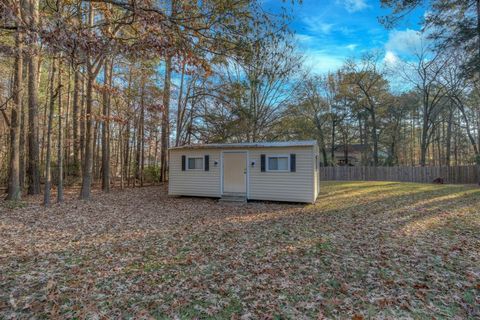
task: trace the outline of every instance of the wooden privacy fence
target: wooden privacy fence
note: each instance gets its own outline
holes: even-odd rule
[[[320,167],[320,180],[347,181],[391,181],[408,182],[431,183],[438,178],[442,178],[444,183],[459,184],[471,184],[478,183],[478,166],[460,166],[440,167],[436,166],[414,167],[359,167]]]

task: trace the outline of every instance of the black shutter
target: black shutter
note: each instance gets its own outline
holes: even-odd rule
[[[265,172],[266,164],[266,157],[263,153],[261,156],[261,172]]]
[[[290,171],[292,172],[296,172],[296,154],[290,154]]]
[[[204,158],[204,163],[205,161],[204,167],[205,171],[209,171],[209,155],[205,155]]]
[[[184,155],[182,155],[182,171],[185,171],[186,169],[186,156]]]

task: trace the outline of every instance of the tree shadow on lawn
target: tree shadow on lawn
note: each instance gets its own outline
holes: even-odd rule
[[[477,314],[475,292],[469,284],[478,258],[477,235],[469,233],[464,239],[454,239],[465,230],[475,230],[476,226],[469,218],[471,203],[477,204],[480,197],[477,190],[457,187],[434,188],[423,186],[406,190],[392,183],[388,189],[376,183],[374,188],[361,188],[366,192],[353,194],[340,186],[339,194],[351,194],[336,205],[324,197],[316,205],[298,206],[271,204],[256,204],[227,209],[209,200],[201,201],[197,199],[193,205],[197,212],[186,219],[174,219],[164,224],[151,216],[131,234],[121,228],[105,230],[99,236],[69,249],[64,248],[29,257],[24,261],[17,261],[18,257],[2,260],[6,273],[1,280],[5,293],[17,290],[14,298],[25,297],[24,304],[37,292],[36,300],[48,298],[47,279],[54,279],[64,299],[61,305],[62,312],[78,315],[77,310],[85,311],[90,304],[110,315],[139,315],[142,310],[157,310],[159,315],[202,317],[251,313],[260,317],[277,314],[293,317],[314,317],[321,312],[330,317],[348,317],[358,312],[376,317],[427,316],[431,313],[441,316],[471,316]],[[435,216],[441,218],[435,225],[408,233],[409,227]],[[173,201],[164,205],[179,207],[178,215],[192,209],[189,204]],[[42,300],[43,311],[50,312],[48,300]],[[447,225],[453,236],[445,237],[442,230]],[[16,279],[24,282],[25,288],[15,287]],[[146,210],[155,210],[160,206],[145,204]],[[132,219],[125,227],[133,226],[140,220]],[[472,252],[449,249],[463,246]],[[30,307],[21,312],[35,314]],[[0,300],[7,302],[8,296],[2,296]],[[454,214],[465,210],[465,214]]]
[[[480,202],[480,190],[476,188],[468,188],[461,186],[445,186],[410,184],[406,187],[400,183],[380,183],[370,187],[366,186],[349,193],[350,187],[345,189],[341,186],[335,197],[328,191],[321,194],[314,206],[311,205],[299,208],[292,208],[280,211],[262,212],[245,216],[241,214],[227,217],[226,221],[248,223],[263,222],[267,223],[282,219],[299,218],[315,221],[319,219],[323,222],[351,224],[352,220],[360,223],[371,222],[376,229],[385,226],[396,226],[399,230],[407,224],[441,214],[454,214],[459,211],[474,207]],[[395,230],[389,227],[390,232]]]
[[[461,188],[453,188],[457,193],[451,194],[451,188],[431,189],[420,186],[415,189],[406,191],[393,183],[389,189],[378,190],[376,185],[371,188],[365,188],[361,194],[350,195],[348,200],[332,206],[328,202],[324,207],[322,203],[326,198],[320,198],[316,206],[306,206],[271,204],[265,205],[257,204],[241,207],[232,207],[218,206],[210,201],[195,201],[195,210],[200,212],[186,221],[179,219],[169,223],[159,225],[154,223],[140,224],[141,218],[130,221],[126,227],[134,225],[135,229],[119,229],[113,228],[88,230],[80,237],[75,233],[81,231],[82,227],[67,232],[59,225],[49,225],[35,230],[18,222],[14,225],[4,224],[3,229],[25,229],[20,232],[33,233],[41,246],[42,239],[56,238],[56,244],[50,250],[44,246],[39,249],[46,253],[62,250],[66,243],[73,250],[86,247],[111,246],[124,243],[126,238],[130,241],[141,241],[147,237],[172,233],[178,228],[187,233],[194,229],[198,232],[208,232],[217,227],[235,232],[239,224],[259,224],[263,228],[271,224],[280,228],[282,223],[302,226],[307,225],[318,227],[318,224],[323,225],[318,229],[327,232],[343,230],[354,233],[359,225],[368,229],[370,235],[405,235],[412,234],[410,230],[416,228],[418,232],[427,230],[426,225],[441,228],[445,220],[457,212],[470,207],[472,203],[478,203],[480,191]],[[463,221],[462,226],[475,228],[479,225],[467,217],[458,216],[459,221]],[[242,233],[263,232],[257,228],[241,227]],[[35,251],[17,251],[18,256],[33,255]],[[182,207],[182,202],[174,201],[168,205]],[[218,211],[212,214],[203,214],[203,210]],[[402,190],[402,194],[390,196]],[[34,241],[28,244],[35,248]],[[122,219],[114,215],[113,219]],[[226,208],[231,212],[223,212]],[[265,228],[266,233],[270,228]],[[5,249],[10,244],[6,243]],[[462,200],[461,204],[456,200]]]
[[[197,275],[195,283],[201,287],[205,284],[231,279],[224,292],[236,289],[234,296],[242,301],[252,301],[250,289],[256,292],[252,295],[264,302],[270,301],[271,306],[262,311],[266,314],[290,312],[293,317],[308,314],[308,303],[327,311],[329,316],[350,315],[359,310],[373,312],[372,316],[406,316],[427,317],[432,314],[449,317],[474,317],[479,312],[475,299],[475,280],[469,279],[475,271],[476,258],[455,250],[455,260],[444,261],[443,255],[449,258],[449,245],[457,245],[439,237],[434,239],[447,242],[443,245],[422,234],[406,235],[393,233],[408,223],[425,217],[437,215],[439,210],[452,209],[462,210],[469,205],[460,206],[437,191],[424,191],[421,199],[437,197],[441,203],[436,202],[420,204],[426,211],[397,222],[384,218],[379,225],[375,223],[382,208],[382,200],[367,202],[368,208],[374,211],[358,213],[358,206],[348,206],[346,215],[340,216],[337,210],[327,210],[315,211],[316,206],[300,212],[295,210],[266,219],[242,221],[223,230],[203,230],[195,235],[194,243],[207,244],[208,249],[201,246],[193,250],[201,256],[191,258],[198,263],[190,272]],[[393,204],[401,203],[403,207],[397,208],[397,215],[404,210],[411,210],[418,202],[401,195]],[[468,202],[478,199],[477,191],[464,197],[457,195]],[[210,293],[219,299],[223,295],[210,288]],[[193,296],[197,299],[202,296],[199,291],[193,290]],[[182,312],[182,306],[165,312]],[[256,281],[261,282],[258,287],[248,287]],[[453,227],[461,229],[460,225],[454,223]],[[285,296],[287,300],[280,299],[278,295]],[[470,242],[468,248],[475,249]],[[299,301],[306,303],[302,308]],[[208,304],[215,305],[211,300]],[[370,220],[363,220],[371,216]]]

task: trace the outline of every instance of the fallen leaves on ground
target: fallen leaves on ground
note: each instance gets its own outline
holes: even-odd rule
[[[65,203],[47,208],[40,206],[38,198],[29,198],[24,207],[12,208],[0,205],[0,318],[44,317],[81,318],[205,318],[222,319],[401,318],[480,318],[480,190],[476,187],[428,185],[384,182],[323,183],[316,205],[256,202],[241,204],[220,203],[213,199],[168,197],[163,187],[140,188],[95,195],[90,202],[76,200],[72,195]]]

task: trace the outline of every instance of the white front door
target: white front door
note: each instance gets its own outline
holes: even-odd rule
[[[247,156],[246,152],[224,152],[223,155],[223,193],[246,193],[247,160]]]

